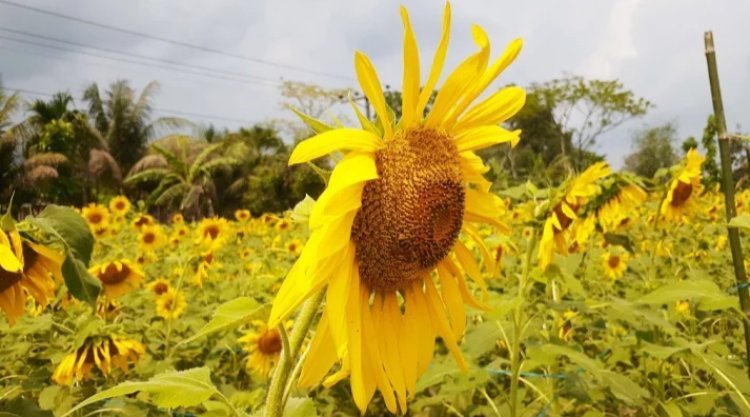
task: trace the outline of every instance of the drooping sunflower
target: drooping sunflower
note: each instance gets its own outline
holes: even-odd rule
[[[701,181],[701,168],[705,158],[699,154],[694,147],[688,151],[680,171],[677,175],[671,182],[666,196],[661,205],[660,214],[668,221],[679,221],[684,219],[684,215],[690,213],[695,207],[695,201],[702,188]]]
[[[73,353],[68,354],[56,368],[52,376],[52,381],[59,385],[69,385],[76,381],[81,381],[89,378],[94,367],[99,368],[104,375],[109,374],[114,366],[120,369],[124,372],[128,372],[128,362],[136,363],[145,353],[145,347],[138,341],[121,336],[114,335],[96,336],[87,338]]]
[[[264,322],[255,319],[252,323],[254,329],[238,339],[248,356],[246,360],[246,369],[263,377],[267,377],[272,368],[278,361],[282,347],[282,342],[280,334],[277,328],[268,328]]]
[[[596,216],[603,231],[606,232],[614,230],[626,224],[628,219],[633,215],[633,211],[647,199],[648,195],[641,187],[635,184],[629,184],[620,187],[618,191],[598,208],[596,212]]]
[[[569,243],[566,235],[572,224],[578,217],[578,212],[599,190],[596,182],[610,174],[610,168],[604,161],[592,165],[578,176],[568,182],[563,197],[554,205],[545,221],[538,251],[539,266],[544,271],[552,262],[555,251],[562,254],[567,254],[569,249]]]
[[[629,259],[629,255],[626,253],[617,254],[609,252],[605,252],[602,256],[602,262],[606,276],[612,279],[616,279],[622,277],[627,268],[627,263]]]
[[[472,32],[478,51],[462,62],[444,81],[427,116],[424,111],[441,74],[449,39],[450,5],[446,5],[443,23],[443,32],[428,78],[421,89],[418,47],[405,7],[400,10],[404,26],[404,71],[401,119],[395,120],[385,101],[380,81],[369,58],[359,51],[355,55],[355,68],[361,87],[379,118],[373,123],[359,113],[362,128],[334,128],[316,120],[317,135],[298,144],[291,155],[289,164],[302,163],[339,151],[344,153],[309,217],[311,236],[274,300],[269,325],[272,329],[288,316],[307,298],[327,286],[326,305],[301,373],[300,386],[310,386],[321,382],[338,361],[341,365],[336,377],[349,374],[355,403],[364,412],[376,389],[380,390],[389,411],[406,410],[406,398],[414,394],[416,381],[431,361],[436,337],[440,335],[462,370],[468,368],[457,343],[465,331],[465,304],[486,307],[474,299],[464,280],[464,271],[486,292],[486,284],[474,255],[459,238],[462,232],[478,246],[485,246],[473,223],[488,223],[502,228],[499,218],[504,210],[502,201],[488,192],[490,183],[481,176],[488,169],[474,151],[501,143],[517,143],[520,131],[508,131],[499,125],[518,112],[525,102],[525,92],[519,87],[503,88],[474,105],[477,98],[517,56],[523,42],[514,39],[498,59],[490,62],[490,43],[484,29],[474,25]]]
[[[123,217],[127,214],[130,209],[132,205],[128,198],[122,195],[118,195],[110,200],[109,204],[109,208],[112,213],[118,216]]]
[[[5,313],[10,324],[14,324],[17,318],[23,314],[27,298],[27,293],[33,297],[41,306],[45,306],[48,300],[54,297],[54,291],[57,283],[62,282],[61,268],[64,258],[62,253],[22,238],[16,229],[6,233],[0,229],[0,307]]]
[[[106,262],[92,267],[88,270],[101,281],[105,294],[109,297],[115,298],[125,294],[134,288],[140,286],[144,278],[144,274],[140,268],[128,260],[124,260]]]
[[[165,292],[159,295],[156,299],[156,312],[158,316],[170,320],[178,318],[182,315],[187,305],[184,295],[174,289],[170,288]]]
[[[82,209],[82,215],[87,222],[93,230],[106,226],[109,222],[110,214],[106,207],[98,204],[93,203],[88,205]]]
[[[156,224],[155,220],[152,216],[148,214],[140,213],[133,219],[132,224],[133,227],[138,230],[145,226],[150,226]]]

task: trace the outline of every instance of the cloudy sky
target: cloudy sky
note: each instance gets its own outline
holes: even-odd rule
[[[138,90],[154,79],[162,85],[154,103],[159,115],[180,115],[205,123],[231,128],[289,115],[279,106],[278,84],[283,80],[305,81],[329,87],[356,87],[353,76],[353,51],[366,51],[378,69],[383,83],[398,87],[401,77],[401,25],[398,10],[400,2],[367,0],[166,1],[142,0],[0,0],[0,75],[7,90],[21,89],[28,98],[65,89],[78,96],[91,81],[104,86],[117,79],[126,78]],[[475,50],[469,32],[472,22],[484,26],[493,42],[495,57],[506,43],[518,36],[524,38],[524,49],[514,65],[501,76],[495,87],[510,83],[525,85],[575,73],[589,78],[618,79],[636,93],[657,105],[645,118],[627,123],[601,140],[597,150],[606,154],[615,167],[631,149],[631,133],[646,125],[674,122],[679,126],[680,138],[699,134],[711,109],[703,46],[703,31],[714,30],[729,127],[750,130],[750,46],[747,41],[750,0],[554,0],[520,1],[478,0],[453,2],[453,32],[448,59],[449,68]],[[422,52],[422,63],[430,62],[439,37],[442,1],[403,1],[409,9]],[[107,29],[106,25],[152,36],[145,37]],[[204,50],[181,46],[176,43],[203,46]],[[211,76],[198,75],[207,72],[196,67],[212,68]],[[166,62],[145,61],[143,57],[157,58]],[[177,41],[171,44],[154,38]]]

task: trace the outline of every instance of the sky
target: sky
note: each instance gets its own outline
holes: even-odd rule
[[[398,6],[403,3],[409,10],[420,48],[424,80],[439,38],[443,5],[442,1],[308,0],[241,1],[237,0],[127,0],[0,0],[0,76],[6,90],[20,89],[29,100],[65,89],[78,98],[92,81],[104,88],[116,79],[127,79],[138,91],[154,79],[161,84],[153,103],[157,116],[181,116],[202,123],[231,129],[292,115],[280,105],[279,84],[285,80],[313,83],[326,87],[357,89],[353,66],[354,51],[363,51],[372,59],[383,83],[399,89],[402,73],[402,29]],[[499,56],[506,44],[516,37],[524,38],[524,49],[513,65],[491,86],[493,90],[507,84],[527,85],[576,74],[591,79],[617,79],[636,94],[656,105],[645,117],[629,121],[601,138],[596,147],[616,169],[632,150],[631,139],[636,130],[669,122],[677,123],[680,141],[691,135],[700,137],[707,115],[712,111],[703,46],[703,32],[713,29],[729,130],[750,129],[750,46],[746,43],[750,0],[550,0],[522,1],[475,0],[453,2],[452,36],[444,73],[476,50],[469,33],[472,23],[484,27],[493,45],[493,57]],[[98,26],[41,12],[40,10],[102,24]],[[101,27],[106,25],[151,36],[145,37]],[[198,67],[210,68],[212,76],[207,78]],[[166,62],[145,61],[143,57],[157,58]],[[199,46],[203,49],[185,47],[179,43]]]

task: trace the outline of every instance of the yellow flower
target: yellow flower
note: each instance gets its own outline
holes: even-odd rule
[[[277,232],[285,232],[291,229],[292,223],[288,220],[284,219],[280,219],[274,226]]]
[[[251,248],[244,248],[240,253],[240,258],[244,260],[247,259],[254,254],[254,250]]]
[[[728,239],[726,234],[722,234],[718,236],[715,248],[716,251],[723,251],[726,247]]]
[[[627,223],[634,210],[645,201],[648,195],[642,188],[634,184],[628,184],[620,189],[614,196],[602,204],[597,210],[596,215],[604,232],[612,231]]]
[[[80,347],[65,357],[53,372],[52,381],[59,385],[70,385],[75,381],[82,381],[89,378],[94,367],[99,368],[103,375],[108,375],[114,367],[120,368],[123,372],[128,372],[128,362],[135,362],[145,354],[145,348],[140,342],[120,336],[94,336],[86,339]]]
[[[299,239],[293,239],[289,241],[288,241],[285,246],[286,252],[295,257],[299,256],[303,248],[303,242]]]
[[[97,265],[88,270],[101,281],[105,294],[109,297],[114,298],[125,294],[133,288],[140,286],[144,278],[144,274],[139,267],[133,264],[128,260],[122,260],[118,261],[112,261]]]
[[[0,307],[6,315],[11,325],[24,313],[28,292],[42,307],[46,305],[48,300],[54,297],[56,282],[62,282],[61,268],[64,258],[64,254],[22,238],[16,230],[11,231],[7,234],[0,229]]]
[[[98,300],[96,308],[96,314],[101,317],[107,319],[111,319],[119,315],[120,307],[117,301],[106,297],[103,297]]]
[[[251,214],[249,210],[244,209],[240,209],[235,211],[234,215],[237,221],[242,222],[244,222],[243,223],[247,221],[251,218]]]
[[[132,222],[132,226],[138,230],[145,226],[151,226],[157,223],[151,215],[140,213],[142,214],[138,214]]]
[[[174,225],[179,225],[184,223],[184,218],[182,214],[180,213],[175,213],[170,216],[170,223]]]
[[[597,181],[609,175],[611,171],[608,165],[603,161],[590,166],[582,174],[567,183],[565,194],[550,212],[545,222],[539,245],[538,257],[540,269],[544,270],[551,264],[555,251],[564,255],[568,253],[569,244],[567,243],[566,232],[577,217],[577,212],[592,197],[599,192],[599,188],[596,184]]]
[[[105,225],[92,228],[92,232],[96,239],[102,239],[112,235],[112,231],[110,225]]]
[[[626,253],[619,254],[614,254],[609,252],[605,252],[602,256],[602,260],[606,277],[613,279],[621,278],[627,268],[627,262],[629,259],[629,255]]]
[[[93,230],[103,227],[107,226],[109,222],[109,218],[110,214],[106,207],[98,204],[92,203],[82,209],[82,214],[84,218],[92,229]]]
[[[689,316],[690,314],[690,301],[688,300],[677,300],[675,303],[675,311],[680,315],[685,316]]]
[[[226,219],[217,217],[204,218],[199,224],[196,231],[196,244],[199,244],[214,247],[221,244],[228,236],[228,235],[231,230],[231,226]]]
[[[214,252],[209,250],[201,255],[201,258],[199,262],[197,267],[196,272],[193,278],[193,283],[201,288],[204,281],[209,275],[209,269],[218,267],[219,265],[215,260]]]
[[[156,312],[158,316],[170,320],[178,318],[181,316],[185,309],[187,304],[184,296],[182,293],[170,288],[170,289],[160,295],[156,299]]]
[[[578,315],[575,311],[570,310],[566,310],[563,314],[559,316],[557,322],[558,332],[558,336],[561,340],[568,341],[572,340],[573,332],[572,320]]]
[[[701,181],[701,167],[705,158],[699,154],[696,149],[690,149],[687,154],[681,170],[675,178],[670,183],[666,198],[662,202],[660,210],[661,215],[668,221],[678,221],[683,220],[685,215],[690,213],[695,207],[695,201],[702,188]]]
[[[282,341],[279,332],[276,328],[268,328],[264,322],[255,320],[252,323],[255,329],[237,340],[243,345],[243,349],[249,354],[246,360],[246,369],[263,377],[267,377],[272,368],[278,361],[282,347]]]
[[[152,292],[158,296],[164,294],[172,289],[170,282],[164,278],[159,278],[151,282],[146,285],[146,289]]]
[[[154,225],[146,225],[141,227],[139,237],[139,247],[141,251],[148,252],[154,251],[162,246],[166,243],[166,237],[162,228],[159,224]]]
[[[112,213],[119,216],[125,216],[131,207],[131,203],[128,198],[122,195],[120,195],[111,199],[109,203],[109,208]]]
[[[394,120],[386,104],[380,82],[369,57],[358,51],[355,55],[355,68],[360,84],[379,120],[372,122],[360,114],[361,129],[325,127],[313,137],[299,143],[290,156],[290,164],[303,163],[338,151],[344,153],[309,216],[311,235],[274,300],[268,326],[274,327],[291,315],[304,300],[326,287],[327,300],[298,383],[304,388],[321,382],[338,361],[341,369],[325,381],[329,382],[349,375],[355,404],[364,413],[376,389],[380,389],[389,412],[406,412],[406,397],[415,394],[417,378],[427,370],[433,355],[436,336],[441,338],[462,370],[468,367],[458,346],[465,329],[465,304],[487,308],[473,298],[463,276],[466,272],[486,294],[486,283],[474,255],[458,237],[462,232],[484,253],[489,254],[474,223],[487,223],[506,230],[500,220],[506,209],[501,199],[489,193],[490,183],[481,175],[489,169],[475,152],[500,143],[516,144],[520,133],[499,126],[519,111],[525,101],[525,92],[517,86],[504,88],[473,104],[493,81],[514,60],[521,48],[521,40],[513,40],[498,59],[490,62],[490,43],[485,31],[476,25],[471,30],[478,49],[445,79],[427,116],[424,111],[442,70],[449,37],[450,5],[446,5],[442,36],[428,79],[421,81],[417,45],[405,7],[400,10],[404,26],[404,76],[400,120]]]

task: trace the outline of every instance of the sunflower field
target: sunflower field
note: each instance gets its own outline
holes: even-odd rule
[[[471,28],[477,50],[448,75],[433,98],[445,58],[451,15],[446,5],[441,38],[427,80],[421,80],[417,45],[406,8],[401,9],[404,33],[404,78],[399,118],[387,103],[372,61],[362,52],[355,53],[355,74],[377,117],[372,120],[357,110],[359,128],[330,124],[296,112],[315,134],[297,144],[289,156],[289,165],[308,164],[326,185],[317,200],[308,196],[289,211],[256,215],[241,207],[232,218],[175,211],[167,215],[122,194],[79,207],[50,204],[38,213],[16,220],[9,209],[0,219],[0,417],[134,416],[279,417],[380,415],[441,416],[551,416],[616,417],[750,416],[750,384],[746,343],[750,343],[748,292],[740,243],[750,243],[742,234],[750,228],[750,189],[726,193],[703,177],[707,158],[692,147],[676,165],[658,170],[652,179],[614,170],[605,162],[594,162],[543,188],[529,181],[503,188],[489,181],[481,151],[492,146],[515,147],[524,135],[504,124],[525,105],[525,90],[512,85],[478,100],[486,88],[521,52],[521,39],[513,40],[495,61],[490,61],[489,38],[479,26]],[[157,189],[184,186],[170,173]],[[208,163],[189,173],[209,172]]]

